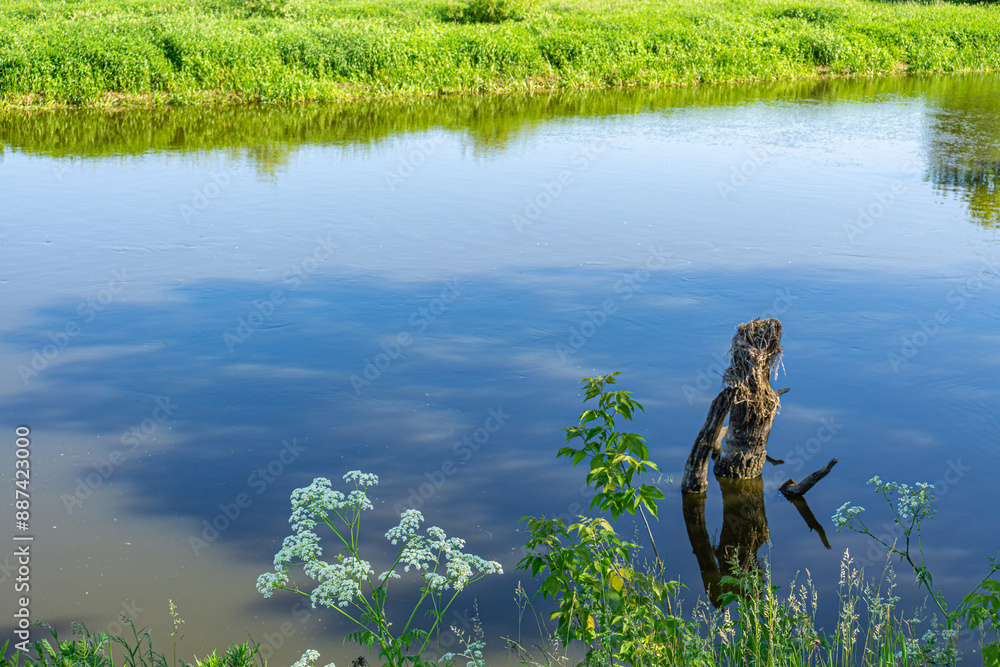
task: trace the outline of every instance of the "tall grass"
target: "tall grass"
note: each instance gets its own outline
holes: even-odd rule
[[[154,650],[151,632],[147,628],[137,629],[133,621],[123,615],[122,620],[126,622],[131,630],[131,637],[98,632],[92,633],[85,625],[78,623],[72,624],[74,639],[60,640],[56,628],[48,626],[53,639],[39,639],[32,642],[32,651],[25,653],[15,649],[9,640],[0,646],[0,667],[170,667],[174,664],[184,667],[265,667],[265,662],[259,652],[259,646],[252,642],[233,645],[221,655],[215,652],[190,664],[176,658],[176,642],[174,646],[173,664],[162,652]],[[175,639],[178,619],[175,615]],[[174,608],[171,602],[171,612],[174,616]]]
[[[857,75],[997,69],[1000,65],[1000,8],[988,6],[894,4],[852,0],[763,0],[745,4],[729,0],[620,2],[613,0],[416,0],[353,0],[7,0],[0,8],[0,102],[7,104],[121,105],[126,104],[327,100],[476,91],[487,92],[559,87],[635,86],[812,77],[822,74]]]
[[[644,665],[688,665],[699,667],[904,667],[955,663],[967,657],[974,665],[979,657],[950,655],[932,640],[942,631],[932,620],[914,618],[923,611],[907,617],[898,605],[900,599],[894,595],[895,577],[890,563],[875,577],[868,577],[845,551],[841,564],[837,599],[821,602],[807,570],[801,580],[780,586],[771,581],[768,559],[763,557],[760,569],[740,570],[737,562],[731,563],[736,576],[722,578],[726,592],[718,609],[702,598],[690,612],[682,612],[689,626],[677,644]],[[510,643],[521,664],[537,667],[568,667],[576,663],[568,657],[567,647],[554,638],[548,645],[528,649],[517,642]],[[836,624],[826,629],[816,619],[821,605],[836,605]],[[587,663],[588,667],[637,664],[612,660]],[[531,607],[528,595],[521,591],[523,609]]]
[[[760,570],[741,571],[732,563],[738,576],[724,578],[724,606],[716,608],[702,600],[686,615],[690,631],[670,655],[644,664],[651,665],[681,664],[702,667],[901,667],[955,663],[920,641],[934,632],[934,625],[904,617],[894,596],[895,577],[889,564],[876,578],[867,578],[846,552],[841,564],[839,594],[835,602],[838,620],[833,628],[823,629],[816,622],[820,601],[807,571],[803,581],[780,586],[772,583],[766,557]],[[22,659],[9,643],[0,646],[0,667],[167,667],[171,661],[154,649],[150,632],[133,628],[132,637],[115,637],[91,632],[81,624],[74,624],[74,640],[60,640],[52,628],[53,640],[36,640],[33,652]],[[510,639],[512,662],[539,667],[569,667],[575,663],[567,649],[553,636],[548,644],[529,649]],[[188,667],[265,667],[256,645],[251,643],[232,646],[221,654],[214,652]],[[518,585],[522,616],[531,606],[530,596]],[[535,615],[543,634],[544,622]],[[626,664],[615,660],[607,665]]]

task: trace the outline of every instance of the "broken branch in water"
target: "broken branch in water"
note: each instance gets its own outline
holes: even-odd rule
[[[795,479],[789,479],[778,488],[785,496],[802,496],[817,483],[826,476],[839,461],[839,458],[834,458],[821,469],[812,473],[800,482],[796,483]]]

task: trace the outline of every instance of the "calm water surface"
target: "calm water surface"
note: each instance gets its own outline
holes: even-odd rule
[[[477,599],[491,652],[502,654],[502,636],[519,633],[514,592],[522,550],[522,515],[572,515],[585,510],[584,473],[554,456],[581,409],[580,378],[614,370],[647,410],[633,426],[647,438],[666,496],[655,532],[671,574],[688,583],[688,604],[704,593],[700,568],[718,566],[710,547],[726,537],[721,489],[713,480],[700,526],[674,484],[715,392],[735,324],[761,315],[779,316],[784,324],[784,368],[775,385],[788,388],[768,448],[784,465],[765,468],[764,508],[774,583],[784,584],[808,568],[820,591],[820,621],[832,626],[840,560],[846,550],[876,573],[882,561],[865,538],[835,531],[828,517],[847,500],[867,506],[876,530],[890,517],[864,484],[871,477],[939,484],[938,516],[926,526],[926,554],[938,584],[957,602],[1000,546],[997,514],[1000,276],[1000,78],[970,76],[504,98],[469,98],[361,106],[9,114],[0,118],[0,295],[0,421],[9,441],[19,423],[32,431],[33,615],[66,629],[71,620],[102,628],[124,611],[169,649],[169,598],[186,621],[180,652],[187,659],[253,636],[278,665],[292,663],[309,647],[344,665],[360,651],[340,644],[348,628],[329,610],[310,610],[289,594],[264,601],[254,588],[287,531],[289,493],[315,478],[360,469],[382,477],[364,531],[376,572],[389,555],[381,535],[408,505],[505,569],[459,596],[454,609],[467,616]],[[821,534],[772,487],[835,458],[841,462],[807,497]],[[4,569],[4,605],[13,607],[9,570]],[[910,579],[901,575],[900,590],[912,606]],[[12,457],[0,472],[10,489]]]

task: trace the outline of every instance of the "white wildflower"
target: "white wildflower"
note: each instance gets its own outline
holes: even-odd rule
[[[318,582],[317,587],[312,591],[310,598],[314,607],[318,604],[327,607],[331,607],[335,604],[341,607],[348,606],[356,596],[362,595],[361,582],[367,581],[368,576],[374,573],[368,562],[352,556],[344,559],[341,563],[330,564],[317,560],[306,563],[304,570],[307,575]]]
[[[341,492],[332,490],[330,481],[325,478],[316,478],[309,486],[297,489],[291,494],[292,514],[289,520],[296,532],[311,530],[317,525],[317,519],[322,520],[331,512],[343,507],[345,498]]]
[[[862,507],[858,506],[853,506],[848,502],[842,505],[835,513],[832,517],[832,521],[836,526],[840,527],[848,525],[855,516],[866,510]]]
[[[378,578],[380,582],[384,582],[391,578],[394,579],[401,579],[401,575],[393,570],[389,570],[384,572],[380,574]]]
[[[313,663],[319,658],[320,653],[312,649],[308,649],[297,662],[293,663],[292,667],[312,667]],[[330,663],[325,666],[328,667],[335,667],[335,663]]]
[[[271,598],[275,590],[283,587],[288,581],[287,574],[282,570],[277,572],[269,572],[259,575],[257,582],[257,590],[266,598]]]
[[[423,519],[422,513],[415,509],[408,509],[401,513],[399,524],[388,531],[385,536],[391,544],[395,545],[401,542],[405,544],[411,537],[415,535]]]
[[[355,471],[350,471],[343,476],[343,479],[348,482],[353,482],[356,486],[367,487],[376,486],[379,482],[377,475],[368,473],[363,473],[359,470],[353,470]]]
[[[291,564],[296,557],[303,562],[313,560],[322,554],[322,550],[319,544],[319,537],[311,531],[304,531],[286,537],[281,548],[274,558],[274,564],[276,568],[280,568],[287,564]]]

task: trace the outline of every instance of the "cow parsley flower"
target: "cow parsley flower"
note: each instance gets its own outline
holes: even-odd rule
[[[286,537],[281,548],[274,558],[274,564],[276,568],[281,568],[285,565],[292,563],[296,557],[304,562],[318,558],[322,553],[322,549],[319,545],[319,537],[311,531],[304,531]]]
[[[352,490],[348,496],[344,504],[345,506],[354,508],[358,510],[368,510],[373,509],[373,505],[368,498],[365,492],[361,490]]]
[[[396,545],[401,542],[405,544],[411,537],[415,535],[423,519],[421,512],[415,509],[408,509],[401,513],[399,524],[388,531],[385,535],[392,545]]]
[[[835,513],[832,517],[832,522],[839,527],[847,526],[853,519],[857,515],[866,510],[862,507],[858,506],[853,506],[848,502],[842,505]]]
[[[293,663],[292,667],[312,667],[314,662],[320,657],[320,653],[312,649],[307,649],[297,662]],[[330,663],[325,666],[328,667],[335,667],[335,663]]]
[[[413,535],[406,544],[400,554],[400,562],[404,563],[404,572],[408,572],[411,567],[420,570],[426,570],[430,568],[431,563],[436,562],[434,555],[430,548],[427,540],[423,536]]]
[[[328,478],[316,478],[309,486],[297,489],[291,495],[292,514],[289,520],[296,532],[300,532],[313,529],[317,523],[317,519],[321,520],[344,505],[345,498],[343,493],[331,489],[331,484]]]
[[[350,471],[343,476],[343,479],[348,482],[352,482],[357,486],[365,487],[366,488],[378,485],[379,480],[377,475],[369,473],[363,473],[359,470],[353,470],[355,471]]]
[[[362,595],[361,582],[367,580],[368,576],[374,573],[367,561],[351,556],[339,563],[329,564],[319,560],[314,560],[306,563],[304,568],[306,575],[318,582],[317,586],[312,592],[310,596],[314,609],[317,604],[326,607],[331,607],[335,604],[341,607],[346,607],[358,596]]]
[[[403,577],[393,570],[389,570],[384,572],[380,574],[378,578],[380,582],[385,582],[389,579],[400,579]]]
[[[448,582],[447,578],[435,572],[429,572],[424,574],[424,577],[427,589],[432,591],[442,589],[447,586]]]
[[[461,591],[477,572],[483,574],[502,574],[502,566],[497,561],[488,561],[476,555],[457,552],[452,555],[447,564],[446,568],[449,580],[451,580],[453,588],[457,591]]]
[[[378,589],[375,589],[374,572],[369,562],[361,558],[358,551],[361,511],[374,508],[365,491],[378,484],[378,476],[355,470],[343,475],[344,481],[355,487],[346,494],[333,490],[329,479],[316,477],[309,486],[297,489],[291,494],[293,533],[285,538],[274,560],[274,571],[259,575],[257,583],[258,591],[265,597],[271,597],[275,590],[284,588],[308,595],[314,607],[353,607],[362,612],[361,621],[349,612],[342,612],[360,624],[385,621],[383,607],[385,587],[389,580],[402,578],[394,566],[401,563],[405,572],[414,567],[422,576],[424,596],[431,593],[436,607],[447,587],[457,591],[487,574],[502,573],[501,565],[461,551],[465,544],[465,540],[448,537],[441,527],[430,526],[422,536],[419,532],[423,517],[416,508],[401,512],[399,524],[385,532],[386,539],[399,550],[395,565],[377,577]],[[323,554],[316,528],[321,523],[330,528],[343,546],[335,561],[331,563],[319,559]],[[301,590],[288,573],[291,565],[301,565],[305,576],[316,582],[311,591],[306,587]],[[320,654],[309,649],[293,667],[311,667]],[[383,650],[390,646],[378,638]],[[372,588],[371,599],[363,592]]]
[[[925,518],[932,514],[930,507],[934,499],[933,491],[934,486],[928,483],[918,482],[915,489],[911,489],[905,485],[900,485],[905,491],[901,490],[897,508],[897,512],[901,520],[908,522]]]
[[[257,582],[257,590],[266,598],[271,598],[275,590],[283,587],[289,581],[286,572],[280,571],[278,572],[269,572],[259,575]]]

